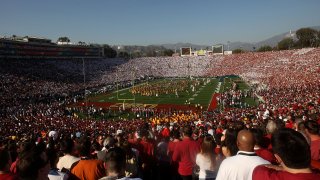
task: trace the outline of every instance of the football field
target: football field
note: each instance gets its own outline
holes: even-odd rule
[[[214,93],[219,80],[215,78],[199,78],[195,79],[165,79],[142,83],[129,88],[120,89],[108,94],[102,94],[89,98],[89,101],[94,102],[101,102],[124,103],[152,104],[164,104],[187,105],[197,105],[207,107],[211,99],[212,94]],[[149,88],[149,91],[153,91],[153,94],[145,92],[132,94],[132,88],[138,88],[145,89],[149,87],[158,87],[156,90]],[[182,83],[186,86],[182,89],[179,83]],[[165,91],[162,93],[159,91]]]
[[[232,77],[230,78],[173,78],[159,79],[152,81],[144,82],[125,89],[118,89],[115,91],[105,94],[100,94],[88,97],[88,102],[107,103],[117,104],[117,106],[135,107],[138,106],[143,107],[150,106],[155,107],[159,105],[180,105],[196,107],[200,107],[206,109],[210,103],[213,94],[223,92],[229,90],[231,87],[231,83],[236,81],[236,82],[240,90],[248,90],[249,86],[237,77]],[[251,98],[247,98],[243,101],[252,106],[256,105],[256,102]]]

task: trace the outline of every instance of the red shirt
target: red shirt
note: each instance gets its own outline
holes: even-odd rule
[[[161,133],[162,137],[169,137],[170,136],[170,132],[169,128],[164,128]]]
[[[252,177],[252,180],[313,180],[320,179],[320,174],[312,173],[297,173],[295,174],[284,171],[279,171],[272,169],[266,167],[262,165],[263,166],[258,166],[254,169]]]
[[[139,147],[138,151],[139,150],[142,162],[149,166],[153,161],[154,149],[154,145],[150,142],[143,140],[142,139],[139,143]]]
[[[168,154],[171,158],[172,157],[174,150],[176,146],[179,141],[173,142],[175,141],[170,141],[168,145]]]
[[[320,139],[314,141],[311,141],[310,147],[311,153],[311,159],[314,160],[320,160]]]
[[[262,148],[255,150],[256,154],[262,158],[268,161],[273,164],[277,164],[276,158],[275,157],[269,150]]]
[[[199,144],[195,141],[194,141],[187,137],[188,138],[184,138],[182,141],[178,142],[173,153],[172,160],[178,162],[179,165],[178,170],[179,174],[185,176],[192,175],[192,170],[195,164],[196,156],[198,152],[199,154],[200,148]]]
[[[10,173],[5,173],[7,174],[0,174],[0,180],[18,180],[18,177]]]

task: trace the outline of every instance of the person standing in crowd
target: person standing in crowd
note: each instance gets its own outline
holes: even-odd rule
[[[133,178],[125,177],[126,158],[126,153],[121,148],[117,147],[114,148],[107,152],[105,160],[105,165],[107,169],[107,176],[101,178],[98,180],[126,180],[130,179],[135,180],[142,180],[139,178]]]
[[[79,150],[81,158],[80,161],[77,162],[73,164],[70,171],[74,175],[78,178],[81,179],[98,179],[104,176],[105,176],[105,169],[103,161],[97,159],[93,159],[90,157],[90,153],[91,145],[90,141],[87,137],[83,136],[80,140],[79,145]]]
[[[64,139],[60,144],[60,150],[63,152],[64,156],[60,157],[60,158],[57,164],[57,168],[60,170],[62,170],[64,168],[68,170],[71,168],[72,164],[80,160],[80,158],[73,156],[74,147],[74,143],[72,139]]]
[[[31,150],[26,152],[20,157],[18,162],[17,163],[17,173],[19,177],[20,180],[43,180],[48,179],[48,175],[50,170],[50,166],[48,158],[44,150],[45,149],[39,146],[41,145],[38,145],[32,149]]]
[[[154,167],[155,163],[154,154],[154,143],[153,143],[151,138],[149,138],[149,133],[148,128],[144,128],[141,133],[141,139],[138,140],[138,150],[140,153],[140,155],[142,163],[141,167],[142,169],[142,173],[143,179],[151,179],[154,175]]]
[[[47,154],[50,165],[50,170],[48,176],[49,180],[67,180],[69,177],[69,172],[61,172],[56,166],[58,161],[58,157],[57,153],[53,147],[47,149]]]
[[[0,180],[18,180],[18,177],[13,174],[9,171],[11,163],[12,163],[11,159],[10,154],[8,151],[8,150],[0,148]]]
[[[228,157],[236,155],[239,149],[238,148],[236,143],[237,141],[237,137],[238,131],[234,129],[229,128],[229,129],[224,130],[221,137],[222,149],[222,154],[226,157]]]
[[[178,162],[178,172],[182,178],[184,180],[191,180],[192,178],[192,170],[196,163],[196,155],[199,153],[200,149],[199,144],[191,139],[192,131],[192,127],[190,126],[185,126],[183,129],[183,137],[182,141],[178,142],[175,149],[173,153],[172,160]]]
[[[207,180],[211,179],[215,179],[217,174],[217,167],[216,156],[215,151],[216,145],[212,137],[213,136],[206,136],[203,140],[202,144],[201,145],[200,153],[197,154],[196,159],[196,163],[199,167],[200,168],[199,175],[199,179],[207,179]]]
[[[239,149],[237,155],[227,158],[223,160],[220,166],[216,179],[219,180],[232,180],[236,179],[238,180],[242,179],[251,180],[252,178],[252,173],[254,168],[259,165],[264,164],[269,164],[271,163],[267,161],[258,156],[257,155],[254,151],[254,147],[255,143],[253,135],[250,131],[246,130],[242,130],[238,133],[237,140],[237,145]]]
[[[167,153],[170,158],[170,163],[172,179],[179,179],[180,177],[178,173],[178,163],[173,161],[172,158],[174,150],[176,146],[180,141],[180,132],[177,130],[173,130],[175,131],[171,131],[173,140],[169,142],[168,147]]]
[[[311,157],[310,152],[310,148],[306,140],[301,133],[295,131],[291,129],[281,129],[273,134],[272,139],[272,143],[273,151],[277,160],[280,164],[280,166],[270,165],[262,165],[255,168],[253,172],[252,179],[255,180],[271,180],[276,179],[287,180],[285,179],[295,180],[302,179],[307,180],[311,180],[320,179],[320,174],[313,173],[310,168]]]
[[[320,160],[320,142],[319,127],[318,123],[316,121],[308,120],[309,121],[305,121],[305,131],[307,136],[309,137],[310,141],[311,159],[316,161]]]
[[[263,146],[266,146],[263,141],[263,131],[261,129],[257,128],[254,128],[250,129],[250,131],[253,135],[255,140],[254,152],[255,151],[257,155],[273,164],[277,164],[276,160],[272,152],[265,147]]]

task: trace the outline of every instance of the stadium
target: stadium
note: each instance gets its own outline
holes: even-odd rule
[[[164,180],[218,180],[305,179],[309,180],[320,179],[320,26],[310,26],[319,22],[319,2],[291,2],[288,9],[288,2],[276,1],[217,1],[151,2],[142,1],[102,1],[98,3],[83,1],[75,2],[2,2],[0,23],[0,180],[74,180]],[[274,32],[287,32],[275,36]]]

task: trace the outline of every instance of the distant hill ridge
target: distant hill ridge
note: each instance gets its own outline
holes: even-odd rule
[[[272,47],[276,46],[278,43],[279,42],[286,37],[290,37],[291,36],[294,38],[296,37],[296,31],[291,31],[291,35],[288,30],[288,32],[276,35],[270,38],[260,41],[256,43],[240,42],[230,42],[229,45],[229,49],[232,50],[239,48],[241,48],[245,50],[253,50],[253,46],[254,47],[257,49],[261,47],[261,46],[268,45]],[[206,49],[208,46],[211,50],[211,46],[214,44],[210,45],[200,45],[188,43],[183,43],[179,42],[181,43],[169,44],[162,44],[157,46],[162,46],[168,49],[170,49],[179,51],[180,49],[180,47],[190,47],[194,48],[198,50],[202,49]],[[320,30],[320,26],[314,26],[309,28]],[[227,44],[223,44],[225,45],[225,50],[227,50]]]

